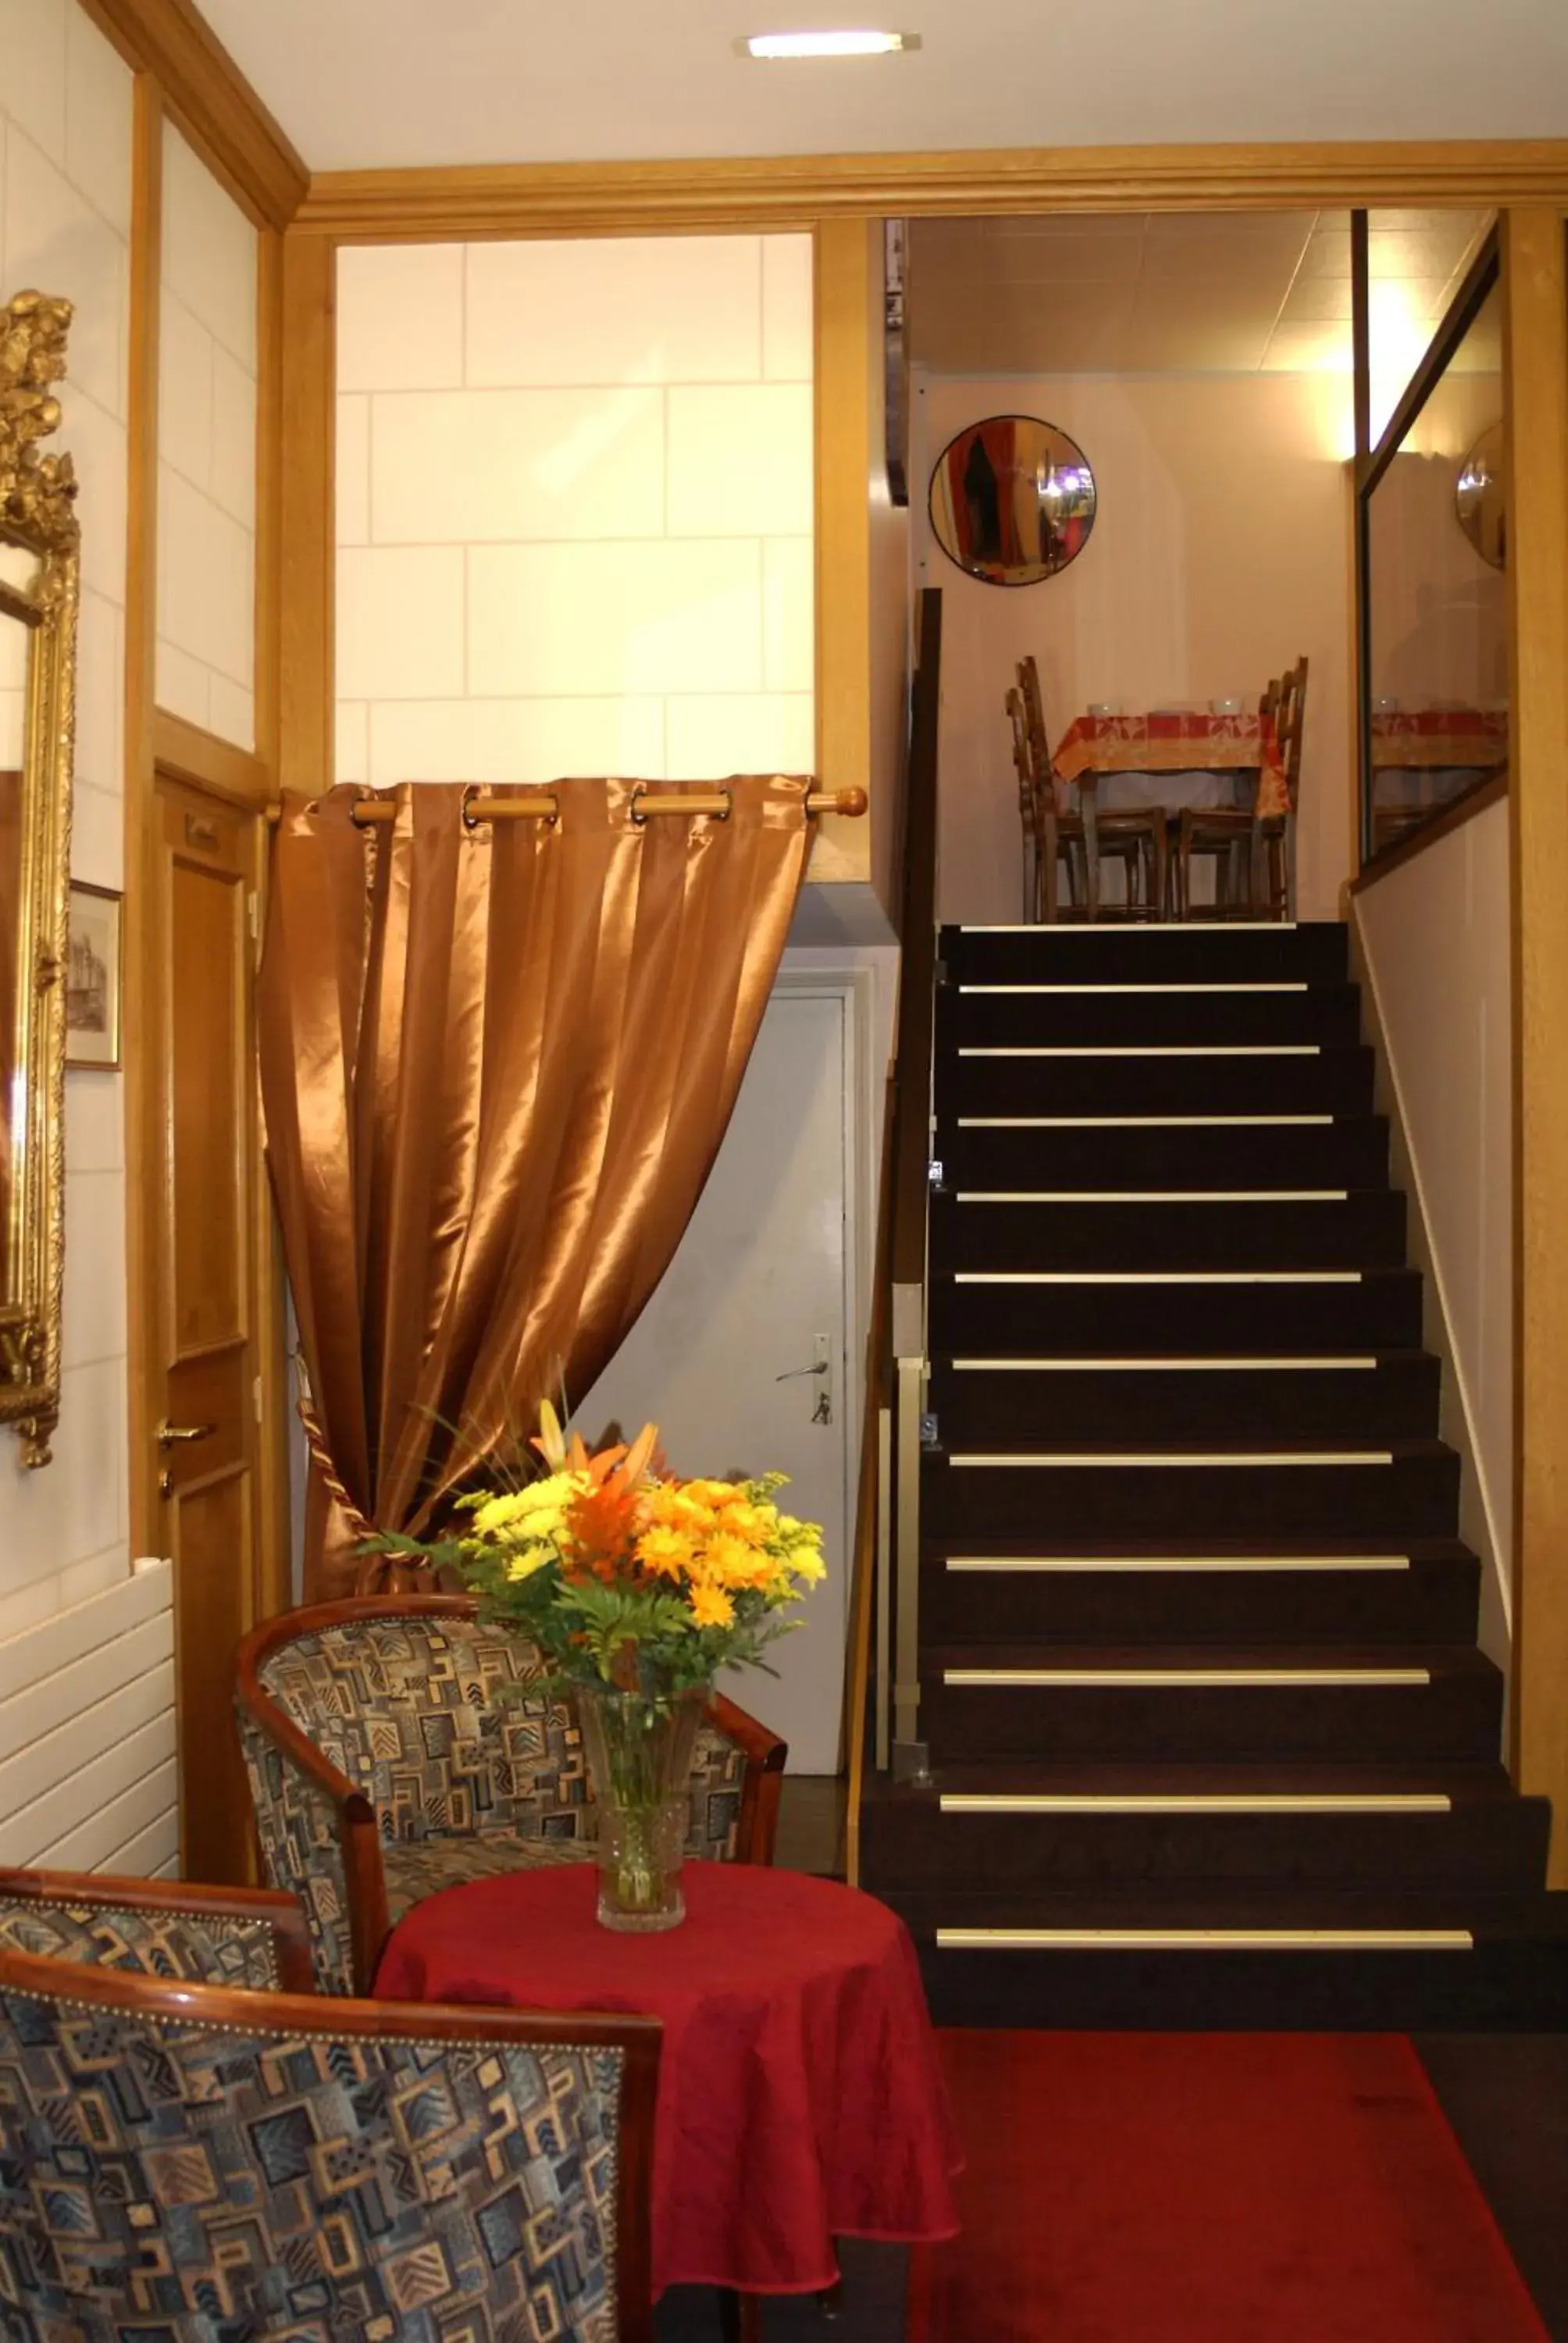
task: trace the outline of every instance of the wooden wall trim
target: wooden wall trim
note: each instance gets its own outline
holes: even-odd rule
[[[168,108],[261,221],[279,228],[288,226],[307,196],[310,176],[301,158],[190,0],[83,0],[83,5],[131,64],[156,77]]]
[[[157,771],[248,807],[265,810],[276,795],[268,764],[258,753],[246,750],[164,709],[155,709],[153,722],[153,761]]]
[[[816,233],[814,256],[815,343],[814,352],[816,771],[823,787],[870,789],[870,590],[868,476],[869,433],[869,231],[865,221],[851,218],[824,222]],[[809,875],[814,881],[869,880],[870,873],[870,822],[823,817],[813,847]]]
[[[1357,877],[1348,883],[1350,896],[1360,895],[1509,794],[1509,776],[1505,767],[1445,806],[1426,821],[1362,864]]]
[[[1093,147],[568,165],[524,165],[317,173],[297,222],[303,231],[346,240],[434,240],[678,228],[805,227],[821,216],[1058,211],[1291,208],[1321,204],[1495,203],[1568,200],[1568,140]]]
[[[332,243],[291,230],[282,241],[281,432],[286,454],[279,483],[279,640],[278,776],[282,789],[313,796],[321,794],[332,782],[335,749],[334,627],[335,593],[336,249]]]
[[[1562,1075],[1562,1038],[1568,1030],[1568,255],[1561,205],[1513,210],[1503,226],[1504,349],[1511,496],[1508,580],[1512,646],[1512,821],[1514,965],[1517,1523],[1513,1739],[1519,1787],[1553,1800],[1549,1885],[1568,1887],[1568,1231],[1562,1202],[1568,1191],[1568,1091]]]
[[[145,1170],[157,1156],[147,1152],[156,1038],[148,1032],[149,1004],[158,996],[151,979],[158,940],[150,932],[148,880],[154,830],[158,469],[159,316],[162,249],[163,108],[157,83],[150,73],[140,73],[135,85],[131,258],[126,673],[124,1025],[128,1389],[129,1530],[133,1554],[162,1552],[161,1510],[156,1495],[152,1413],[146,1364],[153,1348],[154,1268],[160,1242],[157,1194]]]

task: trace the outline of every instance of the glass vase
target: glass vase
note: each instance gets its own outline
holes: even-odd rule
[[[676,1927],[686,1916],[680,1877],[689,1820],[689,1785],[698,1733],[708,1694],[700,1688],[658,1700],[603,1685],[578,1685],[577,1701],[591,1785],[598,1807],[598,1922],[615,1931],[651,1933]]]

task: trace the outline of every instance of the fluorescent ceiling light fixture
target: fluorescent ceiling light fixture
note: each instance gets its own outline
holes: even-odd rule
[[[766,34],[739,38],[734,45],[738,54],[766,60],[880,55],[920,48],[920,41],[919,35],[873,30],[827,30]]]

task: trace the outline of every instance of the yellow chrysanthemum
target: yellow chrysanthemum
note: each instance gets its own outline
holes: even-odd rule
[[[815,1586],[826,1577],[826,1565],[820,1552],[812,1546],[803,1545],[792,1551],[789,1556],[787,1567],[795,1577],[809,1586]]]
[[[765,1545],[775,1529],[777,1516],[773,1507],[758,1505],[742,1497],[724,1507],[720,1517],[723,1531],[755,1546]]]
[[[742,1587],[759,1584],[771,1575],[776,1566],[773,1558],[738,1537],[722,1532],[709,1540],[697,1566],[700,1574],[710,1582],[730,1587]]]
[[[514,1491],[504,1492],[487,1500],[474,1514],[474,1531],[483,1536],[501,1536],[515,1531],[530,1538],[557,1535],[564,1520],[564,1511],[576,1493],[575,1476],[558,1473]]]
[[[554,1558],[554,1548],[545,1544],[530,1544],[519,1548],[508,1563],[506,1575],[510,1582],[525,1581]]]
[[[655,1524],[643,1532],[635,1547],[637,1558],[645,1568],[669,1577],[678,1577],[691,1567],[694,1550],[690,1536],[674,1527]]]
[[[734,1624],[734,1608],[730,1596],[719,1587],[708,1584],[693,1584],[689,1600],[693,1618],[699,1627],[724,1627]]]

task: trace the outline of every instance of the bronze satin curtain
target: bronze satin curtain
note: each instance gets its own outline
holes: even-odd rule
[[[771,988],[809,851],[805,779],[773,777],[730,779],[729,816],[632,818],[633,783],[608,779],[558,784],[558,820],[464,824],[464,789],[427,783],[397,789],[391,826],[356,826],[357,789],[286,801],[275,841],[265,955],[258,985],[261,1075],[269,1157],[316,1418],[305,1563],[307,1600],[351,1592],[365,1572],[355,1548],[368,1526],[422,1531],[440,1501],[509,1433],[526,1433],[546,1393],[585,1393],[629,1330],[677,1249],[722,1138]]]

